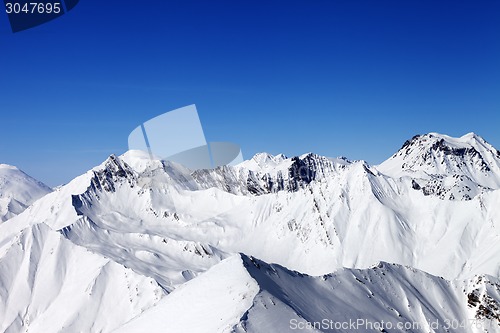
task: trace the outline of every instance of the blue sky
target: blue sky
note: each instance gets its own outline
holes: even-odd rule
[[[128,134],[140,123],[169,110],[195,103],[198,108],[207,140],[239,142],[246,158],[262,151],[295,155],[311,151],[328,156],[345,156],[378,164],[389,156],[416,133],[439,132],[458,137],[473,130],[500,149],[500,1],[337,1],[329,0],[297,1],[99,1],[81,0],[78,6],[64,16],[39,27],[14,34],[10,32],[6,15],[0,12],[0,111],[2,128],[0,132],[0,162],[15,165],[52,186],[66,182],[104,160],[108,155],[126,152]]]

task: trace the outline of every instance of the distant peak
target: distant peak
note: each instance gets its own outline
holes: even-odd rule
[[[306,153],[299,156],[301,157],[298,158],[302,159],[311,157],[313,158],[318,157],[318,155],[311,152]]]
[[[447,135],[434,132],[432,132],[426,135],[430,138],[434,138],[443,139],[450,142],[455,143],[459,142],[464,143],[475,141],[479,141],[484,142],[485,140],[480,136],[473,132],[470,132],[461,136],[462,137],[454,137]]]
[[[287,159],[289,158],[283,154],[279,154],[275,156],[271,154],[265,152],[261,152],[254,155],[252,158],[256,163],[262,166],[263,165],[269,164],[270,162],[273,163],[278,164],[282,162]]]
[[[136,159],[140,159],[138,160],[145,159],[151,159],[151,155],[148,152],[140,150],[128,150],[128,151],[121,155],[120,158],[125,160]]]
[[[452,148],[469,148],[479,144],[483,145],[487,142],[483,138],[473,132],[468,133],[460,137],[454,137],[439,133],[435,132],[429,132],[431,133],[421,135],[419,134],[415,135],[404,143],[400,150],[406,150],[411,147],[418,146],[427,146],[429,145],[431,149],[436,150]]]
[[[1,164],[0,162],[0,169],[18,170],[20,170],[16,167],[11,165],[5,164]]]
[[[419,173],[421,177],[425,177],[430,174],[456,174],[465,175],[486,187],[495,188],[498,186],[497,181],[490,180],[490,175],[492,170],[498,170],[500,165],[500,152],[493,147],[480,136],[473,132],[468,133],[459,137],[454,137],[434,132],[426,134],[413,136],[410,140],[407,140],[399,150],[388,160],[379,165],[378,168],[382,173],[400,176],[407,172],[413,174]]]
[[[278,162],[278,160],[281,161],[288,159],[289,158],[285,155],[281,153],[277,155],[276,154],[275,158]]]
[[[265,152],[255,154],[252,158],[252,160],[255,161],[256,164],[260,166],[263,166],[274,160],[274,156],[270,154]]]
[[[99,172],[109,172],[122,174],[125,173],[130,173],[132,169],[131,169],[129,165],[119,157],[114,154],[111,154],[105,161],[98,166],[94,167],[93,170]]]
[[[259,152],[261,153],[256,153],[252,158],[257,161],[272,159],[274,156],[266,152]]]
[[[476,139],[481,138],[473,132],[470,132],[466,134],[461,137],[463,139]]]

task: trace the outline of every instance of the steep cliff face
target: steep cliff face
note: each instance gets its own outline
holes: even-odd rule
[[[251,160],[246,161],[235,167],[222,167],[212,170],[199,170],[193,173],[194,180],[199,184],[201,188],[207,188],[216,187],[234,194],[248,194],[259,195],[284,191],[294,192],[306,186],[313,181],[322,179],[345,168],[350,162],[345,159],[331,159],[310,153],[297,157],[287,158],[283,155],[272,156],[272,155],[265,153],[256,154]]]

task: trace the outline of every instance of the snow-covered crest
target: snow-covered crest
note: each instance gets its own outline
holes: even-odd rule
[[[52,191],[48,186],[36,180],[17,168],[16,167],[4,164],[0,164],[0,223],[5,221],[19,214],[23,211],[35,201],[41,197]]]
[[[312,153],[290,158],[280,155],[259,154],[239,165],[192,171],[177,164],[152,160],[146,155],[132,151],[120,156],[112,156],[99,166],[37,201],[24,212],[0,225],[0,265],[22,268],[21,261],[53,262],[35,253],[29,257],[16,250],[18,242],[35,252],[42,248],[50,259],[50,249],[62,247],[71,253],[84,249],[93,252],[92,267],[99,269],[96,263],[111,262],[115,268],[105,281],[121,281],[119,276],[130,268],[134,273],[134,281],[153,281],[161,291],[159,304],[119,329],[145,327],[159,319],[173,331],[186,315],[198,310],[205,325],[189,330],[203,332],[204,327],[213,327],[215,331],[262,332],[277,327],[284,332],[290,331],[289,321],[313,322],[325,317],[339,321],[354,316],[383,320],[400,320],[425,322],[429,319],[442,321],[449,317],[470,319],[479,316],[495,321],[498,296],[495,290],[500,272],[500,213],[498,209],[500,190],[482,182],[479,156],[489,168],[488,177],[497,177],[495,149],[473,134],[455,139],[434,133],[409,140],[398,153],[378,167],[365,162],[325,158]],[[136,301],[149,306],[157,302],[141,282]],[[0,280],[8,294],[15,293],[10,272]],[[28,246],[35,237],[21,236],[32,234],[51,240],[44,246]],[[20,313],[29,307],[40,307],[36,300],[27,298],[16,309]],[[209,299],[199,298],[205,288],[213,288],[215,297]],[[132,317],[122,318],[113,323],[120,326]],[[471,188],[468,199],[462,194],[466,185]],[[196,300],[201,307],[181,305]],[[9,323],[16,329],[23,323],[16,320]],[[74,307],[74,313],[85,313],[81,307]],[[399,162],[414,165],[403,168]],[[428,327],[414,332],[428,332]],[[48,272],[58,267],[50,265]],[[8,308],[6,301],[0,309]],[[125,294],[125,288],[116,291]],[[442,326],[436,332],[445,332]]]
[[[417,135],[405,142],[401,149],[390,158],[377,167],[380,171],[392,176],[399,176],[407,174],[421,175],[421,173],[446,175],[461,174],[466,175],[481,185],[492,188],[500,188],[500,152],[475,133],[469,133],[459,138],[455,138],[437,133],[430,133],[425,135]]]

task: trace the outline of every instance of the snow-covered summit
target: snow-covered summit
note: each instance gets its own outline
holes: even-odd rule
[[[474,133],[469,133],[457,138],[437,133],[430,133],[423,135],[417,135],[405,142],[399,151],[376,168],[385,175],[398,178],[407,176],[414,179],[414,189],[421,189],[426,194],[436,195],[442,199],[463,200],[469,200],[479,194],[491,190],[500,188],[500,152],[478,135]]]
[[[17,167],[5,164],[0,164],[0,223],[5,221],[19,214],[35,201],[46,194],[52,191],[52,189],[18,169]]]
[[[0,163],[0,169],[16,170],[20,170],[16,167],[11,165],[5,164]]]
[[[425,326],[411,332],[429,332],[428,321],[478,318],[492,321],[495,326],[490,332],[498,332],[500,258],[499,212],[500,190],[480,185],[474,166],[479,155],[489,165],[488,177],[497,178],[495,150],[473,134],[456,139],[433,133],[412,139],[391,159],[392,163],[413,163],[422,170],[407,169],[393,177],[390,168],[368,166],[367,162],[328,158],[310,153],[289,158],[279,155],[261,154],[239,165],[192,171],[172,162],[151,159],[148,153],[130,151],[121,156],[112,155],[106,161],[35,202],[23,212],[0,225],[0,331],[18,331],[29,327],[30,332],[118,331],[263,332],[291,332],[291,320],[305,324],[327,318],[337,322],[353,318],[367,318],[373,321],[418,322]],[[439,157],[450,163],[450,168],[440,167]],[[417,163],[429,152],[430,157],[421,165]],[[453,332],[475,333],[480,331],[464,329]],[[448,332],[442,325],[433,332]],[[329,332],[337,329],[321,329],[310,332]]]
[[[468,176],[477,181],[482,185],[496,188],[500,187],[500,180],[496,177],[490,177],[500,172],[500,152],[479,136],[473,133],[469,133],[459,138],[456,138],[441,134],[435,133],[431,133],[423,135],[417,135],[404,143],[400,150],[387,160],[377,167],[382,172],[392,176],[399,176],[405,174],[463,174]]]

